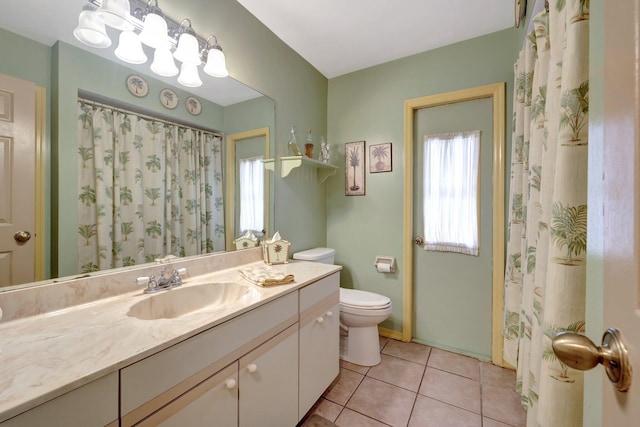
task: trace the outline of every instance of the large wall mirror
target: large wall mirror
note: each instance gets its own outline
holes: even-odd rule
[[[166,78],[155,75],[149,69],[149,64],[133,65],[122,62],[113,55],[118,33],[109,31],[114,44],[110,49],[92,49],[77,42],[72,35],[80,10],[87,1],[75,1],[62,4],[26,0],[10,4],[0,17],[0,30],[5,30],[52,47],[43,55],[48,55],[51,67],[49,71],[50,85],[47,89],[46,116],[49,125],[43,126],[43,131],[51,144],[50,159],[41,165],[42,170],[51,169],[51,182],[45,182],[44,196],[47,200],[46,216],[50,216],[50,224],[47,224],[44,257],[52,279],[77,276],[78,242],[77,185],[79,172],[77,162],[78,119],[77,106],[78,97],[89,94],[103,101],[114,102],[120,107],[134,109],[148,115],[191,125],[220,133],[225,141],[227,135],[236,135],[261,129],[265,135],[252,143],[260,145],[264,158],[274,158],[273,146],[268,143],[268,135],[275,135],[275,101],[231,77],[215,78],[202,74],[203,86],[196,88],[186,88],[177,84],[175,77]],[[265,174],[264,229],[273,230],[275,192],[273,174]],[[141,76],[148,84],[149,92],[145,97],[135,97],[126,87],[127,78],[133,74]],[[30,66],[29,52],[17,56],[8,43],[0,40],[0,54],[12,53],[16,70]],[[235,249],[228,244],[240,232],[233,226],[225,230],[225,245],[214,248],[213,252]],[[39,10],[38,15],[56,22],[55,29],[52,34],[30,14],[29,10]],[[169,108],[163,104],[161,95],[167,88],[178,97],[178,104]],[[201,110],[195,115],[184,102],[193,95],[201,102]],[[235,174],[230,177],[225,171],[221,178],[227,186],[236,184]],[[239,201],[236,197],[227,208],[232,212],[240,212]],[[153,52],[144,47],[148,57],[153,58]],[[35,282],[17,286],[28,286],[47,282]],[[0,284],[0,291],[11,288]],[[42,55],[43,50],[33,54]]]

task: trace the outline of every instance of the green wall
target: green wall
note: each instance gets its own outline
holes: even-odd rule
[[[407,99],[499,82],[507,82],[506,111],[512,111],[513,65],[523,41],[523,29],[509,29],[335,78],[329,81],[328,110],[328,138],[335,164],[340,166],[337,175],[328,181],[327,245],[336,249],[336,262],[344,266],[341,285],[385,294],[392,299],[393,313],[382,326],[396,330],[402,330],[402,286],[404,275],[412,273],[402,271],[403,173],[403,102]],[[391,173],[366,174],[366,197],[344,196],[344,142],[366,140],[367,144],[393,142],[393,169]],[[396,256],[399,268],[396,274],[379,274],[372,266],[376,255]],[[426,312],[416,329],[425,328],[438,320]],[[506,136],[509,142],[512,122],[508,119]],[[490,320],[490,313],[478,313]],[[440,343],[444,346],[458,347],[450,343]],[[455,328],[464,329],[462,323]],[[453,318],[452,322],[464,322]],[[466,307],[474,305],[471,300]]]

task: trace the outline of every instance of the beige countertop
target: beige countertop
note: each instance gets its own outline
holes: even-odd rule
[[[153,298],[155,294],[147,295],[138,290],[51,312],[0,323],[0,422],[137,361],[237,316],[340,270],[340,266],[297,261],[270,267],[295,276],[295,283],[264,288],[249,283],[237,272],[242,268],[250,266],[264,266],[264,262],[260,261],[220,271],[184,279],[184,287],[210,282],[238,282],[256,288],[258,296],[249,303],[234,304],[224,307],[208,307],[171,319],[141,320],[127,315],[131,306],[144,298]]]

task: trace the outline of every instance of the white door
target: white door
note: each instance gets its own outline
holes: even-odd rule
[[[603,391],[603,426],[631,426],[640,424],[640,184],[640,57],[640,35],[637,30],[640,19],[640,0],[620,0],[612,2],[604,2],[605,17],[604,84],[604,135],[603,158],[604,164],[603,209],[604,328],[614,327],[619,328],[626,342],[634,375],[630,389],[625,393],[618,392],[605,380]]]
[[[35,234],[35,221],[34,217],[35,205],[35,109],[36,91],[33,83],[6,76],[0,75],[0,287],[34,281],[34,240],[30,237]]]

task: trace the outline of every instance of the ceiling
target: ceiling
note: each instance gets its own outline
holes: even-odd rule
[[[514,0],[236,0],[288,45],[328,78],[334,77],[404,57],[511,27],[514,25]],[[40,0],[3,1],[0,27],[51,46],[57,39],[116,61],[111,49],[91,49],[76,41],[70,30],[76,26],[78,13],[88,0],[45,1]],[[233,78],[213,79],[205,78],[205,86],[193,92],[224,105],[251,98],[255,93],[243,94]],[[148,67],[125,64],[144,73]],[[220,99],[211,99],[210,93],[217,93]],[[168,78],[166,83],[175,84],[175,78]]]
[[[514,26],[514,0],[236,0],[288,45],[328,78],[334,77],[443,46],[509,28]]]

